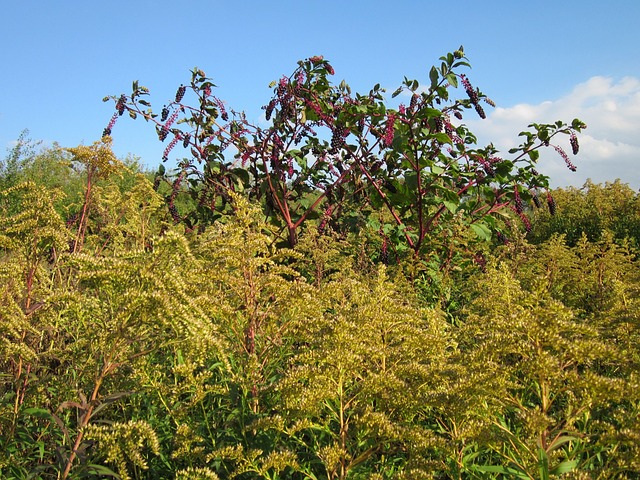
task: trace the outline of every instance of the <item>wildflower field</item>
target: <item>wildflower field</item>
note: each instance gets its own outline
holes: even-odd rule
[[[482,118],[493,103],[465,74],[468,64],[462,48],[443,56],[422,81],[407,79],[389,96],[378,84],[366,93],[354,93],[346,83],[332,84],[333,66],[319,55],[299,62],[292,74],[275,81],[265,105],[265,124],[254,125],[216,96],[214,81],[199,69],[154,111],[152,92],[135,81],[130,93],[105,98],[115,109],[100,139],[91,145],[41,147],[24,134],[0,165],[0,479],[120,478],[125,479],[587,479],[640,478],[640,268],[640,196],[622,181],[553,190],[537,165],[541,151],[551,152],[572,171],[579,167],[579,135],[586,125],[579,120],[527,125],[508,153],[480,145],[463,120],[469,115]],[[166,146],[159,168],[149,171],[134,158],[117,159],[111,150],[112,138],[130,122],[144,120]]]

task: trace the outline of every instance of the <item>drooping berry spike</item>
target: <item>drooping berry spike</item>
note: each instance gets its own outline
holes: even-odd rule
[[[175,100],[177,103],[181,102],[186,92],[186,87],[183,85],[181,85],[177,90],[175,98]]]
[[[573,132],[570,137],[570,142],[572,149],[572,151],[573,155],[577,155],[579,151],[579,145],[577,137]]]

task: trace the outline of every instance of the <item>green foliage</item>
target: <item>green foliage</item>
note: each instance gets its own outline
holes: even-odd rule
[[[0,363],[2,374],[0,378],[0,425],[3,447],[0,456],[0,468],[10,467],[14,473],[23,472],[24,462],[20,458],[25,458],[27,462],[43,460],[45,441],[50,436],[57,436],[43,419],[47,388],[39,382],[41,375],[46,376],[46,371],[55,361],[50,355],[50,343],[57,334],[51,325],[47,304],[50,298],[58,269],[56,262],[57,253],[67,244],[64,225],[53,206],[57,194],[31,183],[19,184],[0,192],[0,299],[0,330],[2,337],[0,344]],[[29,401],[29,391],[36,388],[38,401],[33,403]]]
[[[538,151],[566,133],[575,152],[581,123],[532,124],[512,160],[498,158],[492,147],[473,149],[473,134],[450,120],[472,108],[482,116],[481,95],[457,69],[467,64],[460,49],[431,69],[426,87],[407,79],[397,93],[408,92],[413,105],[390,108],[378,85],[367,95],[352,95],[347,84],[332,85],[330,64],[319,56],[300,63],[295,73],[277,83],[270,107],[273,123],[266,129],[254,129],[210,93],[212,83],[196,68],[190,87],[200,106],[189,108],[181,102],[190,89],[182,86],[159,122],[137,84],[131,97],[117,97],[115,119],[127,110],[157,124],[159,135],[181,139],[194,150],[173,178],[162,169],[153,185],[133,160],[116,160],[108,136],[90,146],[38,151],[24,137],[0,168],[0,472],[1,478],[241,479],[636,478],[640,469],[640,301],[634,223],[637,196],[620,183],[556,191],[555,217],[536,209],[537,228],[526,238],[514,221],[528,222],[526,202],[543,192],[546,180],[532,170]],[[224,143],[237,147],[240,166],[224,159]],[[511,239],[503,245],[488,243],[493,231],[509,231]],[[53,167],[51,177],[30,180],[35,168]],[[469,98],[455,100],[450,94],[459,82]]]
[[[504,441],[495,451],[526,478],[536,478],[536,470],[545,471],[547,476],[556,471],[576,468],[581,462],[580,456],[587,447],[584,428],[596,409],[623,401],[631,385],[611,373],[625,367],[626,361],[624,351],[608,341],[596,325],[585,323],[574,317],[568,308],[549,297],[543,281],[526,292],[505,268],[487,271],[487,279],[477,285],[482,293],[471,307],[472,313],[459,333],[470,362],[482,360],[486,369],[491,369],[494,375],[508,379],[509,383],[503,394],[503,412],[493,423]]]
[[[464,222],[450,222],[434,253],[443,256],[431,265],[415,257],[384,267],[370,261],[373,229],[344,237],[330,229],[306,228],[294,249],[279,247],[274,226],[264,220],[262,208],[239,195],[229,195],[229,206],[235,213],[198,234],[167,223],[161,200],[145,177],[122,170],[122,175],[106,175],[92,185],[82,251],[68,247],[78,233],[78,224],[65,223],[54,207],[60,192],[27,182],[1,192],[2,236],[0,325],[3,331],[0,415],[3,447],[0,466],[2,476],[75,478],[92,474],[125,478],[500,478],[542,478],[586,472],[604,479],[633,474],[638,468],[637,373],[640,369],[639,281],[634,254],[606,232],[594,243],[585,236],[572,247],[560,236],[532,246],[519,237],[494,252],[478,248]]]
[[[608,182],[603,185],[588,181],[579,189],[575,188],[557,189],[552,193],[558,206],[555,215],[551,215],[546,209],[540,209],[535,211],[532,231],[529,237],[533,243],[539,243],[550,238],[553,234],[564,234],[568,245],[575,245],[584,234],[590,242],[600,240],[601,233],[606,230],[611,231],[618,242],[627,239],[635,249],[640,245],[640,198],[637,192],[619,180]]]
[[[436,311],[419,309],[400,294],[388,280],[383,268],[371,279],[361,279],[352,271],[346,270],[326,284],[321,293],[326,306],[324,315],[298,326],[296,337],[301,345],[289,364],[286,375],[278,388],[283,406],[279,415],[261,424],[277,429],[284,435],[295,438],[299,448],[312,463],[317,463],[323,467],[315,469],[316,475],[328,478],[347,478],[374,472],[386,478],[406,467],[427,472],[427,452],[434,442],[433,435],[420,421],[434,392],[443,387],[439,375],[448,345],[443,321]],[[394,458],[387,463],[385,457]]]

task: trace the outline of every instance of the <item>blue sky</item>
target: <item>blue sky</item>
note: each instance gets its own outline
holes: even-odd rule
[[[25,127],[33,139],[70,146],[97,141],[112,114],[114,105],[102,102],[103,96],[130,92],[133,79],[150,88],[152,101],[159,109],[181,83],[189,81],[189,70],[198,65],[219,85],[216,93],[230,108],[246,111],[250,120],[260,121],[261,108],[270,98],[269,82],[293,71],[299,59],[319,54],[330,60],[336,71],[335,81],[346,80],[355,91],[367,91],[378,82],[391,93],[405,76],[428,82],[428,70],[438,57],[463,45],[472,65],[468,78],[498,104],[486,121],[468,121],[484,143],[492,141],[504,151],[518,143],[517,134],[530,123],[581,118],[590,126],[581,137],[581,153],[575,160],[579,172],[571,174],[553,151],[543,157],[540,170],[552,176],[554,186],[581,185],[589,177],[598,182],[619,178],[638,189],[640,185],[640,62],[637,57],[640,40],[636,24],[640,16],[640,3],[632,0],[594,1],[459,1],[455,2],[354,0],[292,1],[112,0],[108,2],[27,0],[3,3],[0,97],[0,147],[9,148]],[[146,166],[156,167],[164,150],[150,125],[122,117],[112,131],[117,155],[136,154]]]

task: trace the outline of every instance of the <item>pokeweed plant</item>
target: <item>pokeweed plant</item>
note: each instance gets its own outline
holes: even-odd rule
[[[476,137],[461,121],[470,108],[484,119],[484,104],[494,104],[459,70],[470,65],[461,48],[440,58],[442,64],[429,70],[429,83],[422,85],[416,80],[406,79],[393,95],[408,94],[409,104],[392,108],[379,84],[366,94],[354,94],[344,81],[336,85],[329,80],[335,69],[320,55],[299,62],[297,70],[273,83],[274,95],[264,108],[269,127],[249,124],[244,114],[231,109],[212,93],[213,81],[195,67],[189,84],[179,86],[174,99],[157,112],[152,109],[148,89],[134,82],[131,95],[104,97],[115,102],[116,111],[103,134],[109,137],[118,117],[126,112],[133,118],[141,117],[155,126],[160,141],[169,141],[162,157],[164,161],[179,144],[190,153],[180,161],[176,177],[168,178],[163,164],[158,171],[158,181],[170,181],[173,190],[166,198],[175,221],[184,222],[189,228],[204,227],[230,211],[229,191],[240,192],[260,202],[268,219],[281,230],[283,240],[293,247],[297,242],[299,230],[309,220],[317,220],[321,229],[329,220],[347,231],[378,220],[377,209],[387,209],[389,216],[383,232],[401,247],[419,256],[428,250],[429,239],[439,234],[443,226],[458,214],[480,239],[490,239],[492,231],[500,226],[494,218],[511,210],[528,225],[522,206],[537,197],[539,191],[546,191],[549,179],[535,170],[540,148],[554,147],[573,171],[575,167],[556,140],[559,135],[568,134],[573,153],[578,154],[577,133],[587,126],[577,118],[572,123],[532,124],[529,131],[522,132],[524,143],[510,151],[511,158],[502,158],[492,145],[475,149]],[[191,211],[179,212],[174,203],[177,190],[186,183],[197,207]],[[456,99],[453,94],[460,85],[466,96]]]

